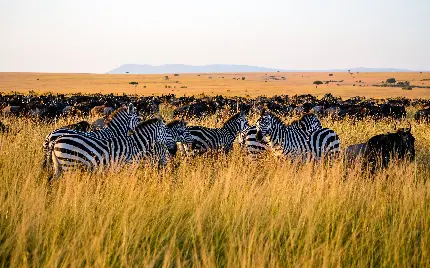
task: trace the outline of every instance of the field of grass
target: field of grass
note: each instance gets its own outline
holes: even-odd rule
[[[361,96],[379,98],[397,97],[420,98],[430,98],[430,88],[415,88],[411,91],[392,87],[383,88],[371,86],[393,77],[398,81],[409,81],[412,85],[425,86],[430,86],[430,73],[409,72],[405,73],[356,73],[338,72],[329,77],[329,73],[318,72],[310,73],[253,73],[181,74],[177,76],[168,73],[169,80],[164,79],[166,75],[137,75],[125,74],[121,75],[99,74],[58,74],[36,73],[0,73],[0,92],[9,92],[16,91],[26,93],[33,91],[40,93],[52,92],[57,93],[76,93],[80,92],[91,93],[140,94],[138,95],[165,94],[174,93],[178,95],[194,95],[198,94],[236,96],[281,95],[310,94],[322,96],[327,93],[342,97]],[[316,88],[313,82],[317,80],[324,81],[342,81],[321,85]],[[128,84],[131,82],[138,82],[138,87]]]
[[[56,127],[70,123],[63,120],[49,125],[21,119],[0,118],[6,124],[12,126],[12,133],[0,137],[0,266],[18,267],[25,266],[112,266],[213,267],[218,266],[241,267],[288,266],[294,267],[351,266],[365,267],[377,266],[429,267],[430,261],[430,125],[412,123],[412,132],[416,139],[417,158],[414,163],[398,163],[372,177],[366,172],[362,172],[359,164],[347,166],[338,160],[331,164],[299,164],[267,156],[258,161],[250,161],[236,148],[229,156],[187,158],[179,157],[162,170],[132,165],[100,175],[84,173],[65,174],[61,179],[49,185],[40,166],[42,157],[41,145],[45,135]],[[333,128],[339,135],[344,146],[364,141],[373,135],[393,130],[394,121],[335,122],[323,119],[323,126]],[[202,120],[190,121],[190,125],[220,126],[215,116]],[[171,119],[171,110],[162,109],[165,120]],[[251,116],[250,123],[256,122],[256,116]]]

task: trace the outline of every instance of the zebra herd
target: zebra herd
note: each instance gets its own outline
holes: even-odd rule
[[[221,128],[209,128],[201,126],[188,126],[184,120],[175,120],[167,124],[159,117],[143,121],[136,113],[132,104],[128,106],[120,108],[110,115],[106,123],[106,127],[96,131],[85,131],[87,128],[59,128],[47,135],[43,144],[44,156],[43,165],[45,169],[52,168],[54,177],[58,178],[63,172],[78,167],[83,167],[92,171],[118,167],[125,163],[147,159],[153,164],[164,166],[171,157],[175,156],[179,143],[186,155],[202,154],[209,151],[219,150],[227,153],[232,150],[235,141],[238,137],[239,142],[247,153],[254,156],[267,151],[281,151],[284,155],[306,160],[318,160],[323,157],[338,152],[340,144],[339,138],[333,130],[322,127],[321,123],[316,115],[308,114],[288,125],[284,124],[275,114],[263,111],[255,126],[250,126],[244,112],[239,112],[224,123]]]

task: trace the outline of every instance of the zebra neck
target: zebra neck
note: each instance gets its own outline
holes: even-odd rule
[[[138,152],[139,151],[145,151],[150,150],[150,147],[154,144],[155,144],[156,137],[154,137],[154,133],[151,132],[151,130],[145,130],[141,132],[137,132],[131,135],[129,138],[131,142]]]
[[[238,134],[240,131],[240,127],[238,127],[238,123],[234,122],[227,122],[222,128],[226,133],[235,138]]]
[[[108,126],[106,129],[106,130],[110,130],[111,133],[115,135],[124,135],[126,132],[126,125],[129,123],[125,120],[114,119]]]
[[[270,142],[274,145],[279,145],[279,144],[283,145],[282,143],[286,141],[285,137],[291,130],[291,126],[288,126],[281,121],[279,120],[277,123],[275,128],[273,128],[270,134]]]

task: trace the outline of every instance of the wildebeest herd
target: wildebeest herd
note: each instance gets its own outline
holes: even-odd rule
[[[48,121],[63,116],[87,115],[106,116],[124,104],[133,103],[138,114],[145,116],[158,113],[160,104],[168,104],[174,109],[173,114],[178,117],[184,118],[199,117],[221,113],[226,113],[232,115],[238,108],[247,113],[260,111],[263,106],[269,111],[280,116],[287,116],[312,112],[320,116],[329,116],[334,119],[341,119],[349,116],[355,119],[362,119],[366,117],[371,117],[375,119],[388,118],[400,119],[406,115],[406,107],[413,106],[420,109],[415,115],[415,119],[421,121],[430,121],[430,99],[408,99],[404,98],[390,99],[366,99],[362,97],[354,97],[344,100],[329,94],[319,99],[311,94],[290,96],[284,95],[269,97],[262,96],[254,98],[235,97],[231,98],[220,96],[177,96],[173,94],[158,96],[150,96],[142,97],[123,95],[103,95],[99,94],[91,95],[43,95],[39,96],[15,94],[0,94],[0,109],[4,115],[24,116]]]
[[[54,171],[53,175],[57,177],[64,171],[77,166],[87,167],[91,170],[102,170],[129,162],[148,159],[154,164],[165,165],[170,158],[175,156],[179,145],[185,154],[202,154],[208,151],[220,150],[227,153],[232,149],[234,143],[237,139],[247,153],[254,156],[266,151],[282,154],[290,158],[306,161],[316,161],[331,158],[339,154],[341,141],[335,131],[323,127],[318,117],[329,117],[335,121],[346,117],[359,120],[369,117],[377,120],[384,118],[400,119],[406,117],[406,106],[420,107],[415,116],[416,121],[429,122],[430,114],[430,101],[423,99],[397,99],[379,100],[356,97],[345,100],[327,94],[321,99],[311,95],[262,97],[252,99],[239,97],[227,98],[222,96],[206,97],[179,97],[172,95],[141,97],[122,95],[98,95],[86,96],[80,95],[68,96],[62,95],[30,96],[13,94],[0,96],[0,107],[4,116],[20,116],[49,122],[61,117],[90,115],[101,118],[92,124],[84,121],[55,130],[48,135],[43,146],[44,152],[43,166]],[[415,156],[414,138],[410,127],[390,133],[374,136],[365,143],[351,146],[345,149],[348,161],[360,155],[364,158],[364,166],[370,167],[373,173],[377,167],[387,167],[392,158],[413,160]],[[208,128],[200,126],[188,126],[184,120],[219,114],[221,118],[230,117],[221,128]],[[159,116],[160,104],[172,106],[174,116],[181,119],[167,123]],[[259,113],[260,117],[255,125],[249,126],[247,116],[251,113]],[[302,115],[300,119],[287,125],[279,117]],[[0,122],[0,131],[4,133],[9,128]]]

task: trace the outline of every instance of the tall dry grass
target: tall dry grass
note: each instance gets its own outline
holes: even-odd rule
[[[59,180],[49,185],[40,166],[42,157],[41,145],[45,135],[57,126],[31,122],[23,119],[5,119],[5,123],[12,126],[12,133],[0,137],[0,265],[13,267],[28,266],[202,266],[206,267],[221,266],[237,267],[286,266],[306,267],[311,266],[389,266],[424,267],[430,265],[430,144],[430,125],[412,124],[416,139],[417,158],[414,163],[398,163],[372,177],[357,166],[345,166],[340,160],[330,164],[300,164],[269,157],[253,162],[244,157],[236,147],[231,155],[215,157],[178,158],[164,170],[132,166],[98,175],[83,173],[66,174]],[[357,122],[324,120],[322,125],[334,128],[339,134],[344,145],[365,141],[370,136],[393,129],[393,122]],[[212,117],[199,123],[210,125],[221,124]],[[70,122],[58,122],[58,127]]]

